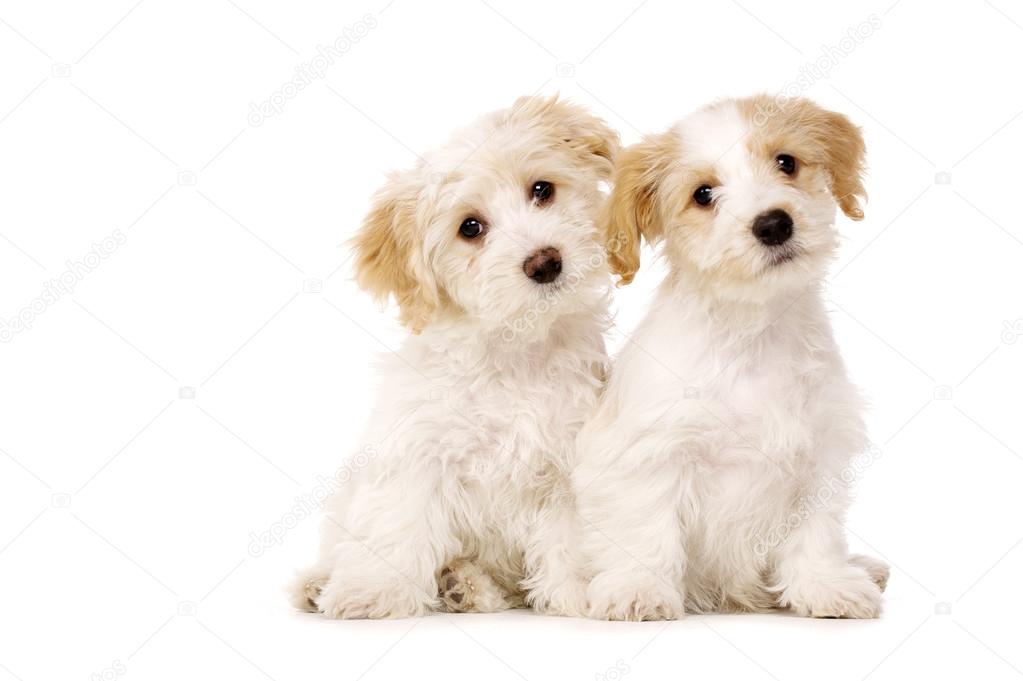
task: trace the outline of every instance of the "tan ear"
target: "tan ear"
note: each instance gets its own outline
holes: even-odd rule
[[[552,137],[559,139],[578,155],[580,160],[593,168],[600,179],[607,180],[611,178],[615,159],[620,149],[620,139],[618,133],[605,122],[583,107],[562,99],[557,95],[549,97],[537,96],[521,96],[511,107],[509,115],[513,118],[530,118],[549,128]]]
[[[844,214],[856,221],[865,217],[859,201],[868,197],[862,181],[865,170],[865,145],[861,130],[842,114],[825,110],[808,100],[801,100],[798,105],[804,108],[804,123],[808,123],[809,132],[824,151],[825,157],[824,162],[830,175],[830,187],[832,194]]]
[[[861,179],[865,170],[865,144],[860,129],[842,114],[829,112],[826,117],[827,145],[832,183],[832,193],[844,213],[853,220],[862,220],[864,215],[859,199],[866,199],[867,195]]]
[[[676,158],[676,143],[672,132],[646,138],[641,142],[627,148],[619,155],[614,174],[611,194],[605,206],[601,222],[608,262],[612,272],[620,277],[618,285],[630,284],[639,268],[641,237],[654,242],[664,233],[663,217],[657,201],[661,183],[667,170]]]
[[[377,299],[385,303],[392,294],[399,306],[401,322],[418,334],[429,322],[438,304],[438,293],[436,285],[415,246],[418,242],[415,216],[418,188],[407,176],[395,175],[374,197],[372,206],[352,244],[356,255],[355,270],[358,285]]]

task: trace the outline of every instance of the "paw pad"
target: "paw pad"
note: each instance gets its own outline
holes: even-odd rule
[[[303,590],[307,600],[308,605],[315,610],[317,607],[316,600],[320,595],[322,588],[322,582],[320,581],[311,579],[305,582]]]
[[[474,593],[476,589],[471,579],[464,577],[460,577],[451,569],[446,567],[442,570],[439,582],[439,596],[445,604],[448,611],[453,612],[463,612],[472,607]]]

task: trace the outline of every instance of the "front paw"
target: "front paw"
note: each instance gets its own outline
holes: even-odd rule
[[[425,591],[405,582],[381,583],[377,580],[362,582],[356,578],[339,579],[332,577],[322,589],[315,601],[318,610],[329,617],[336,619],[370,619],[407,618],[421,616],[429,612],[434,601]]]
[[[852,554],[849,559],[849,564],[862,568],[878,586],[882,592],[885,591],[890,574],[890,568],[888,564],[881,560],[873,557],[861,554]]]
[[[850,566],[831,574],[821,574],[807,575],[803,580],[791,585],[784,590],[779,600],[780,606],[787,607],[800,616],[820,618],[844,618],[863,619],[876,618],[880,614],[882,599],[881,588],[864,569],[854,566]]]
[[[634,574],[624,575],[605,574],[595,577],[587,590],[588,616],[594,619],[632,621],[663,620],[672,620],[681,618],[684,613],[684,599],[680,590],[663,579],[653,577],[637,580]]]
[[[587,603],[587,586],[582,580],[575,578],[569,578],[553,586],[543,585],[538,585],[531,590],[527,598],[527,603],[537,612],[547,615],[575,617],[586,617],[588,612]]]

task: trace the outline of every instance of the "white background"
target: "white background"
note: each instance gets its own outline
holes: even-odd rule
[[[165,679],[610,678],[1014,678],[1021,675],[1023,425],[1019,417],[1023,319],[1018,160],[1023,140],[1023,93],[1017,83],[1023,52],[1023,9],[1009,1],[938,3],[921,0],[793,4],[640,2],[606,3],[466,2],[443,7],[405,0],[352,3],[275,3],[264,0],[129,1],[104,3],[2,3],[0,15],[0,318],[9,321],[116,229],[126,238],[73,288],[31,315],[31,328],[7,334],[0,356],[0,679]],[[541,617],[525,611],[380,622],[338,622],[289,611],[281,584],[314,554],[317,521],[296,519],[295,508],[352,453],[373,397],[372,358],[401,341],[392,310],[380,311],[352,286],[344,247],[388,169],[403,167],[476,115],[533,92],[564,93],[607,118],[630,143],[716,97],[778,91],[793,83],[806,95],[851,117],[866,130],[870,167],[867,219],[838,224],[846,239],[829,288],[834,325],[854,378],[874,402],[868,426],[883,456],[864,474],[849,524],[853,548],[885,557],[894,569],[879,621],[813,621],[778,615],[691,617],[676,623],[605,623]],[[267,99],[328,44],[370,13],[376,25],[276,114],[251,126],[250,105]],[[638,320],[662,271],[645,265],[635,285],[618,292],[614,349]],[[873,15],[881,25],[843,54],[830,50]],[[251,537],[273,529],[281,541],[254,551]],[[796,82],[820,58],[829,72]]]

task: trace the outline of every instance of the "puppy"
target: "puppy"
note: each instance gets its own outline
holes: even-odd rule
[[[757,611],[784,606],[802,616],[876,618],[889,568],[878,560],[848,554],[843,525],[854,465],[869,457],[860,398],[850,383],[831,331],[818,283],[837,248],[836,205],[851,219],[862,219],[864,144],[859,130],[844,117],[802,99],[783,102],[757,97],[719,102],[702,109],[666,131],[625,150],[619,159],[604,225],[621,247],[611,254],[611,267],[627,284],[638,270],[640,237],[661,246],[670,271],[648,313],[620,355],[594,418],[582,430],[572,482],[581,518],[580,560],[589,580],[586,602],[575,605],[600,619],[672,619],[686,612]]]
[[[393,295],[411,334],[398,352],[383,357],[379,396],[363,441],[366,463],[329,502],[319,561],[297,579],[292,597],[296,606],[337,618],[392,618],[417,616],[437,609],[491,611],[521,605],[527,596],[541,608],[565,591],[568,473],[574,437],[597,400],[607,361],[603,342],[610,277],[596,223],[619,144],[616,132],[579,107],[555,98],[524,97],[509,108],[482,117],[412,169],[394,174],[380,192],[354,243],[358,284],[382,301]]]

